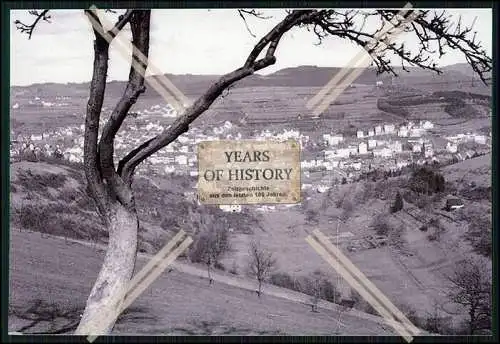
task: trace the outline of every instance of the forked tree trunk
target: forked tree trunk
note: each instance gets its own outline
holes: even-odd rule
[[[122,292],[127,286],[132,277],[135,265],[137,244],[138,224],[137,214],[128,210],[120,204],[116,203],[112,205],[109,229],[109,243],[103,265],[89,297],[79,325],[74,334],[81,335],[92,335],[109,334],[114,326],[115,321],[108,321],[106,314],[116,309],[116,305]],[[103,324],[110,324],[103,328]]]

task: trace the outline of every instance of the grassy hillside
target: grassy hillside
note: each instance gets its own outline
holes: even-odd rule
[[[115,329],[115,334],[180,335],[334,335],[338,333],[344,335],[394,335],[389,326],[346,314],[324,309],[317,313],[312,313],[309,306],[264,294],[260,299],[251,291],[219,283],[208,286],[208,280],[175,271],[163,274],[142,294],[120,318]],[[79,244],[67,244],[62,240],[42,237],[35,233],[21,232],[14,226],[11,230],[10,267],[9,331],[22,331],[26,333],[69,332],[73,330],[85,304],[86,300],[103,260],[104,253]],[[138,269],[145,265],[146,259],[140,258],[137,265]]]

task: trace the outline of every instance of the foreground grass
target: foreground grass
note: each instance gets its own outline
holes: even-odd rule
[[[344,335],[392,335],[391,329],[371,321],[343,314],[339,324],[337,320],[339,316],[338,312],[326,310],[313,314],[307,305],[281,299],[266,295],[259,298],[252,292],[223,284],[216,283],[209,288],[207,280],[173,271],[160,277],[130,306],[136,309],[118,323],[115,329],[115,334],[148,334],[152,335],[197,333],[201,334],[210,331],[214,334],[242,334],[251,330],[251,334],[316,335],[333,335],[337,333]],[[44,239],[39,234],[19,231],[15,229],[11,230],[10,268],[10,291],[9,308],[19,310],[25,310],[36,300],[41,300],[60,309],[83,309],[88,295],[101,265],[104,253],[95,251],[90,248],[76,244],[69,245],[60,240],[48,238]],[[9,331],[17,331],[27,323],[12,314],[9,318]],[[29,328],[26,332],[48,332],[48,323]],[[139,258],[137,269],[141,268],[146,262]]]

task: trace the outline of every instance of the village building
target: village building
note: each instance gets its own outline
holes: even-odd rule
[[[456,143],[448,142],[447,142],[446,146],[446,150],[451,153],[456,153],[458,150],[458,145]]]
[[[392,124],[386,124],[388,125],[384,125],[384,133],[387,134],[394,134],[395,132],[395,126]]]
[[[369,139],[368,142],[368,149],[372,149],[376,147],[377,145],[377,140],[371,139]]]
[[[364,136],[364,134],[362,130],[358,130],[357,133],[357,138],[363,138]]]
[[[373,151],[374,158],[375,157],[389,158],[392,157],[392,153],[391,149],[385,147],[383,148],[375,148]]]
[[[433,157],[434,153],[433,147],[431,146],[425,146],[424,153],[425,158],[429,158]]]
[[[180,165],[187,165],[187,157],[184,155],[180,155],[175,157],[175,162]]]
[[[402,142],[400,141],[393,141],[388,144],[388,148],[390,148],[393,152],[397,153],[401,153],[403,150]]]
[[[422,145],[419,143],[414,143],[412,146],[412,152],[415,153],[421,153],[422,149]]]
[[[353,162],[351,165],[352,168],[357,171],[360,171],[362,167],[362,163],[360,162]]]
[[[367,133],[367,136],[370,137],[374,136],[375,134],[375,133],[374,129],[369,129]]]
[[[431,122],[427,120],[425,121],[421,121],[420,123],[420,127],[426,130],[429,130],[434,128],[434,124]]]
[[[398,131],[398,136],[401,137],[408,137],[409,133],[409,131],[407,127],[405,126],[401,126]]]
[[[454,197],[450,197],[446,199],[446,205],[445,207],[447,211],[450,211],[462,208],[464,207],[464,204],[462,200],[458,198]]]
[[[412,137],[421,137],[425,132],[425,130],[421,128],[412,128],[410,131],[409,136]]]
[[[474,135],[474,142],[478,144],[485,145],[486,143],[486,136],[482,135]]]
[[[375,132],[375,135],[381,135],[382,133],[382,128],[379,124],[379,126],[377,126],[374,128]]]
[[[339,134],[336,135],[324,134],[323,137],[325,141],[326,144],[330,146],[338,145],[340,143],[344,141],[343,135]]]
[[[365,142],[361,142],[358,146],[358,153],[361,154],[366,154],[368,151],[368,146]]]
[[[336,150],[336,157],[341,158],[347,158],[349,157],[351,152],[349,148],[340,148]]]

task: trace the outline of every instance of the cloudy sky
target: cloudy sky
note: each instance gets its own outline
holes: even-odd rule
[[[152,25],[150,55],[150,62],[163,73],[184,74],[223,74],[241,66],[256,42],[286,15],[283,10],[264,10],[266,15],[273,17],[265,20],[249,18],[248,23],[256,38],[250,35],[235,9],[196,10],[192,9],[172,9],[170,10],[153,10],[151,21]],[[89,81],[91,77],[93,56],[93,36],[90,23],[82,10],[52,10],[51,23],[40,22],[30,40],[15,29],[14,20],[19,19],[27,23],[33,20],[25,11],[11,11],[11,47],[10,52],[12,85],[26,85],[34,83],[53,82],[63,83]],[[345,66],[360,51],[359,47],[340,39],[332,38],[320,46],[315,46],[316,39],[314,35],[304,29],[294,29],[286,34],[280,42],[276,55],[277,63],[262,72],[266,74],[284,68],[302,65],[333,66]],[[491,56],[492,42],[492,14],[490,9],[455,9],[447,11],[456,18],[461,14],[463,24],[475,23],[477,35]],[[108,80],[124,80],[128,77],[130,53],[125,58],[115,41],[111,48]],[[451,52],[438,61],[441,66],[465,61],[459,53]],[[128,42],[128,51],[130,51],[130,30],[125,30],[118,36]],[[116,16],[100,13],[110,24],[115,21]],[[416,46],[415,42],[402,35],[408,46]]]

